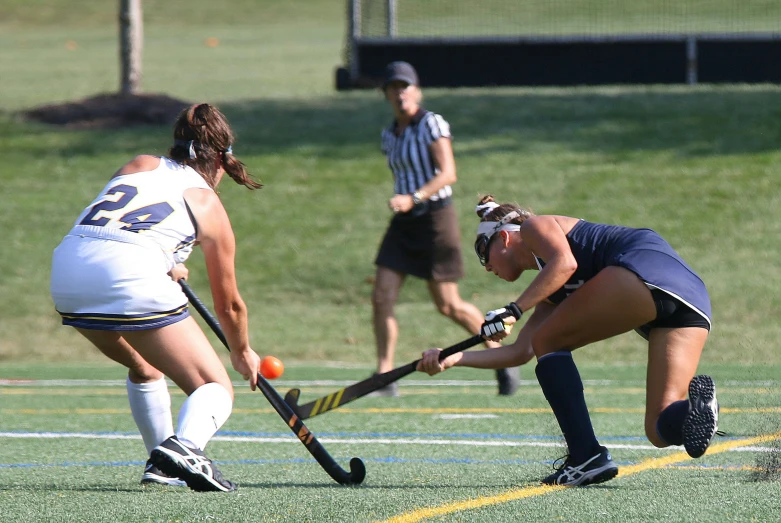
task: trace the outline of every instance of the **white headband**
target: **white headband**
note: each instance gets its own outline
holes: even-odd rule
[[[520,231],[521,226],[517,224],[510,224],[508,222],[522,215],[519,211],[513,211],[504,216],[500,221],[484,221],[479,223],[477,232],[477,236],[485,236],[490,239],[495,233],[501,230],[512,232]]]
[[[500,206],[496,202],[490,201],[483,204],[480,204],[476,206],[475,210],[478,215],[482,217],[489,212]]]

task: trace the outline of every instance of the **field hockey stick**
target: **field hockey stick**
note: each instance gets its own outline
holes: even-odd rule
[[[376,374],[371,377],[313,401],[302,405],[297,404],[300,393],[300,389],[290,389],[283,399],[301,419],[307,419],[342,406],[352,401],[367,395],[392,383],[415,371],[420,359],[381,374]],[[453,354],[463,351],[484,341],[481,335],[475,335],[470,338],[442,350],[439,356],[440,361]]]
[[[343,485],[356,485],[362,483],[365,477],[366,471],[363,461],[357,457],[350,459],[350,472],[345,471],[332,457],[325,449],[310,430],[305,426],[301,420],[283,400],[277,392],[258,371],[257,376],[257,386],[272,406],[292,430],[323,469],[337,482]],[[190,302],[224,345],[230,351],[226,338],[218,321],[194,292],[183,278],[178,282]]]

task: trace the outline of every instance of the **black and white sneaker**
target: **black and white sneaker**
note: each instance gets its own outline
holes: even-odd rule
[[[205,492],[209,491],[230,492],[236,490],[237,486],[232,482],[223,478],[221,473],[212,462],[202,451],[188,447],[178,440],[176,436],[172,436],[164,441],[152,451],[150,459],[152,463],[169,476],[181,478],[192,490]]]
[[[372,392],[367,396],[371,397],[399,397],[399,387],[398,382],[394,381],[387,385]],[[375,376],[379,373],[375,373],[371,376]]]
[[[683,425],[684,446],[687,453],[694,458],[699,458],[704,454],[718,429],[719,406],[716,398],[715,385],[712,378],[706,375],[700,375],[693,378],[689,386],[689,396],[690,408]]]
[[[170,476],[158,468],[151,460],[147,461],[144,472],[141,479],[141,484],[156,484],[181,487],[186,487],[187,485],[184,481],[176,477]]]
[[[583,486],[600,483],[613,479],[618,473],[618,466],[613,462],[610,454],[607,448],[600,446],[600,452],[581,464],[574,464],[571,460],[571,456],[566,457],[564,463],[557,467],[554,464],[555,472],[542,480],[543,484],[550,485],[573,486]]]
[[[498,394],[502,396],[511,396],[517,391],[520,385],[520,367],[511,367],[509,368],[495,370],[498,386]]]

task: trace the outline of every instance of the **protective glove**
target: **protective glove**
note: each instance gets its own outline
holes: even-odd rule
[[[489,338],[500,332],[505,331],[509,332],[511,326],[506,326],[503,320],[512,316],[517,320],[521,318],[522,312],[514,301],[503,308],[490,311],[486,314],[484,323],[482,324],[480,332],[483,337]]]

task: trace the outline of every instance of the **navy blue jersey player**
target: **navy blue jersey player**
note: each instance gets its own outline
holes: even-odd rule
[[[540,272],[514,302],[487,314],[482,335],[496,341],[508,335],[507,326],[520,318],[522,313],[534,309],[514,343],[494,350],[459,353],[439,362],[439,349],[426,350],[418,369],[433,375],[453,366],[496,368],[515,366],[537,357],[536,375],[567,442],[569,457],[544,483],[575,486],[602,482],[614,478],[619,472],[608,451],[595,437],[585,401],[582,382],[570,351],[634,329],[649,342],[645,435],[656,446],[683,445],[691,457],[703,456],[717,430],[718,408],[713,380],[707,375],[694,376],[711,326],[710,300],[704,283],[665,240],[652,230],[600,224],[564,216],[536,215],[511,203],[499,205],[488,195],[476,206],[480,221],[474,250],[487,270],[512,283],[527,269]]]

